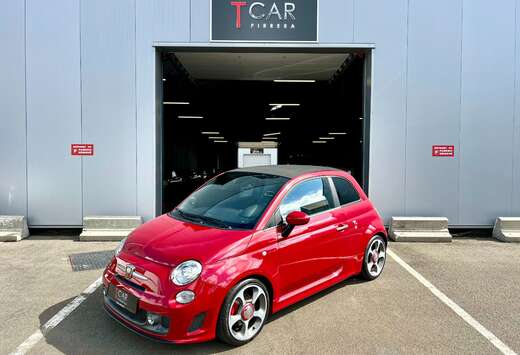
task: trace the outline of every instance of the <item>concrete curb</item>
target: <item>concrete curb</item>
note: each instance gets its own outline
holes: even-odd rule
[[[389,232],[389,237],[392,241],[399,242],[452,242],[452,237],[448,229],[448,219],[444,217],[392,217]]]
[[[496,220],[492,235],[494,238],[503,242],[520,242],[520,217],[498,217]]]
[[[138,216],[86,216],[83,220],[83,230],[80,236],[80,241],[119,241],[126,237],[137,227],[142,224],[142,217]]]
[[[12,216],[2,215],[0,218],[0,242],[17,242],[29,236],[29,231],[27,223],[25,216]]]

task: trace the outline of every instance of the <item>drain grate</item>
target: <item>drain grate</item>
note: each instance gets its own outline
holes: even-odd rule
[[[69,260],[73,271],[78,271],[95,270],[104,268],[109,262],[114,254],[115,253],[111,250],[107,251],[91,252],[73,254],[69,255]]]

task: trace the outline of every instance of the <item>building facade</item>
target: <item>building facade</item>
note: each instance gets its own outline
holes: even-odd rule
[[[158,53],[162,48],[187,46],[209,48],[234,47],[310,48],[345,47],[360,48],[371,51],[369,172],[368,187],[369,195],[387,221],[390,216],[403,215],[447,216],[452,226],[490,226],[497,216],[520,215],[520,20],[520,0],[429,0],[320,0],[317,6],[317,42],[275,42],[271,40],[244,42],[212,41],[211,1],[206,0],[7,0],[0,3],[0,214],[27,215],[30,227],[81,226],[83,215],[139,215],[148,220],[160,213],[160,177],[158,99]],[[94,143],[94,156],[77,157],[71,154],[71,143]],[[436,145],[453,146],[453,156],[433,156]]]

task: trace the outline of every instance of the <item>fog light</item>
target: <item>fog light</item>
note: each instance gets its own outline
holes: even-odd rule
[[[153,326],[159,323],[161,318],[161,316],[160,315],[148,312],[147,315],[147,323],[151,326]]]
[[[185,304],[189,303],[193,301],[195,297],[195,293],[191,291],[187,290],[179,292],[176,296],[176,300],[178,303]]]

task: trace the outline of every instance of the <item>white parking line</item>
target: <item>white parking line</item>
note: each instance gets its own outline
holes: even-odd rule
[[[450,308],[467,323],[494,345],[501,353],[508,355],[517,355],[516,353],[497,337],[463,309],[426,279],[418,272],[409,265],[393,252],[387,249],[387,253],[400,265],[432,293],[441,301]]]
[[[15,349],[10,355],[21,355],[25,354],[35,346],[48,332],[54,328],[69,315],[91,294],[101,285],[102,281],[100,277],[90,285],[79,295],[69,303],[50,319],[39,329],[37,330]]]

